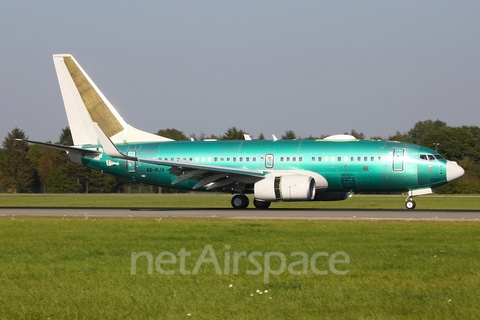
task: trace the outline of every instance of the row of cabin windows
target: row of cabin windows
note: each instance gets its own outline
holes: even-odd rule
[[[248,162],[255,162],[257,161],[257,157],[213,157],[213,162],[231,162],[229,161],[236,162]],[[203,157],[201,158],[195,158],[195,162],[212,162],[212,156],[207,158]],[[187,159],[186,157],[182,158],[178,157],[176,159],[172,157],[169,161],[182,161],[180,160],[193,162],[193,158],[191,157]],[[264,157],[260,157],[260,161],[263,162]],[[169,160],[168,157],[165,157],[164,160],[167,161]]]
[[[294,162],[301,162],[303,161],[303,157],[282,157],[284,156],[280,157],[280,162],[291,162],[289,161]]]
[[[368,157],[367,156],[361,157],[350,157],[350,159],[346,156],[342,157],[320,157],[322,156],[314,157],[310,158],[312,162],[336,162],[334,161],[341,162],[347,162],[350,160],[350,162],[368,162],[381,161],[382,157],[379,156],[375,157],[374,156]],[[258,157],[214,157],[213,162],[252,162],[256,162]],[[303,157],[288,157],[280,156],[280,162],[303,162]],[[212,158],[210,157],[207,158],[203,157],[201,158],[195,158],[195,162],[212,162]],[[177,157],[176,159],[172,157],[170,161],[187,161],[187,157],[181,158]],[[260,157],[260,162],[264,162],[264,157]],[[188,161],[193,162],[193,158],[191,156]],[[168,157],[165,157],[164,160],[168,162]]]
[[[377,161],[381,161],[383,157],[379,156],[376,157],[372,156],[368,157],[368,156],[361,157],[361,156],[354,157],[354,156],[349,157],[345,156],[343,158],[339,156],[337,157],[331,156],[333,157],[312,157],[312,162],[316,162],[314,161],[320,162],[324,161],[325,162],[329,162],[327,161],[333,162],[337,161],[338,162],[349,162],[347,161],[354,162],[368,162],[368,161],[372,162]]]

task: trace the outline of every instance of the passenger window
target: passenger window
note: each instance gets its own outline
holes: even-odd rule
[[[312,157],[311,161],[314,162],[315,162],[316,157],[315,159],[315,157]]]
[[[354,162],[355,160],[354,156],[353,158],[352,156],[350,159],[351,162]]]
[[[342,161],[342,158],[341,157],[337,157],[337,161],[340,162]]]
[[[321,162],[322,161],[322,157],[318,157],[318,162]]]
[[[296,157],[293,157],[292,160],[294,162],[296,162]]]
[[[361,161],[361,157],[357,157],[357,161]]]
[[[370,159],[370,161],[374,162],[375,160],[376,159],[372,156]]]

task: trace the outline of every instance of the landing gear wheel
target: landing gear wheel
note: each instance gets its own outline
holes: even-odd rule
[[[266,201],[260,201],[256,199],[254,199],[254,204],[255,208],[260,209],[268,209],[271,203],[272,202]]]
[[[411,200],[407,200],[405,204],[406,208],[410,210],[411,210],[415,209],[416,205],[415,201],[414,201],[410,199]]]
[[[247,196],[243,195],[236,195],[232,197],[231,204],[234,209],[243,209],[247,208],[249,204],[249,200]]]

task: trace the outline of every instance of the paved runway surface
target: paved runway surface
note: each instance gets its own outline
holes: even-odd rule
[[[433,210],[429,211],[421,210],[356,210],[294,209],[278,209],[258,210],[252,209],[240,210],[211,208],[213,209],[190,209],[134,208],[130,209],[126,208],[16,208],[0,208],[0,217],[11,216],[16,217],[20,216],[41,217],[53,216],[60,217],[122,217],[133,218],[137,217],[152,218],[213,218],[236,219],[288,219],[311,220],[402,220],[425,221],[476,221],[480,222],[480,211],[445,211]]]

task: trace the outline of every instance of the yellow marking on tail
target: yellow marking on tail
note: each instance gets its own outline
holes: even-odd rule
[[[99,95],[78,67],[71,57],[64,57],[64,62],[77,88],[93,122],[97,122],[104,132],[110,137],[111,137],[123,130],[123,126],[119,122]]]

